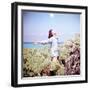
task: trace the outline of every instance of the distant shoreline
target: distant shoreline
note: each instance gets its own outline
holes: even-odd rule
[[[23,44],[32,44],[34,42],[23,42]],[[63,44],[65,42],[58,42],[58,44]]]

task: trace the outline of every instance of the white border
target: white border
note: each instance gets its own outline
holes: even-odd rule
[[[18,84],[25,84],[40,83],[55,82],[71,81],[85,80],[85,10],[81,9],[77,9],[63,8],[58,8],[44,7],[29,6],[18,6]],[[70,76],[72,75],[68,76],[56,76],[50,77],[52,76],[48,77],[49,76],[45,77],[26,78],[21,79],[21,53],[22,55],[21,50],[21,43],[22,45],[21,40],[21,30],[22,32],[21,27],[21,11],[22,9],[31,10],[36,10],[51,11],[57,11],[61,12],[59,11],[70,12],[74,12],[78,13],[76,12],[82,13],[80,16],[80,34],[81,52],[82,52],[81,56],[81,60],[82,60],[80,64],[81,66],[81,73],[80,75],[76,75]]]

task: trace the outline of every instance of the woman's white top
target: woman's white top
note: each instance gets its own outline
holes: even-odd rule
[[[51,37],[51,38],[47,40],[41,41],[41,43],[45,43],[43,44],[48,43],[50,44],[51,56],[52,57],[53,57],[57,56],[55,57],[59,56],[58,43],[58,37],[55,36]]]

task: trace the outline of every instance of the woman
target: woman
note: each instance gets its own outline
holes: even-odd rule
[[[50,48],[51,58],[51,66],[50,64],[51,68],[50,66],[50,71],[53,71],[57,69],[58,68],[60,68],[60,65],[58,59],[59,61],[59,55],[58,42],[58,38],[56,32],[51,29],[50,28],[48,36],[48,40],[46,40],[38,42],[38,43],[43,44],[50,44]]]
[[[58,45],[59,41],[58,43],[58,38],[56,32],[51,29],[50,28],[48,36],[48,40],[41,41],[38,43],[45,44],[49,43],[50,45],[51,59],[52,60],[59,60],[59,54]]]
[[[59,56],[58,43],[58,38],[56,34],[56,32],[51,29],[50,31],[49,29],[48,42],[50,42],[50,46],[51,54],[51,60],[59,60]]]

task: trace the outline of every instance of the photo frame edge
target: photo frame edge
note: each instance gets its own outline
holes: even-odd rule
[[[87,29],[88,25],[88,7],[86,6],[77,6],[63,5],[49,4],[43,4],[43,5],[40,3],[33,3],[29,4],[31,3],[17,2],[15,2],[11,4],[11,86],[16,87],[31,86],[35,86],[50,85],[67,84],[82,83],[87,83],[88,81],[88,57],[87,59],[88,55],[88,27]],[[37,6],[42,5],[42,6],[44,5],[52,7],[54,5],[58,7],[61,7],[59,6],[63,7],[63,6],[67,8],[67,7],[72,8],[84,9],[85,11],[85,17],[86,15],[85,20],[85,25],[86,23],[85,27],[86,31],[85,36],[85,43],[86,41],[85,48],[85,56],[86,54],[85,61],[86,59],[85,66],[86,66],[85,69],[86,70],[85,73],[85,80],[72,81],[68,82],[70,81],[64,82],[54,82],[50,83],[52,82],[47,83],[49,82],[45,83],[41,83],[27,84],[18,84],[18,74],[17,76],[18,72],[18,68],[17,70],[18,66],[17,64],[18,60],[17,62],[18,52],[17,53],[18,46],[17,48],[18,43],[17,41],[18,39],[17,34],[18,34],[17,32],[18,28],[17,30],[18,22],[17,24],[18,17],[17,15],[18,7],[16,7],[20,5],[39,5]]]

